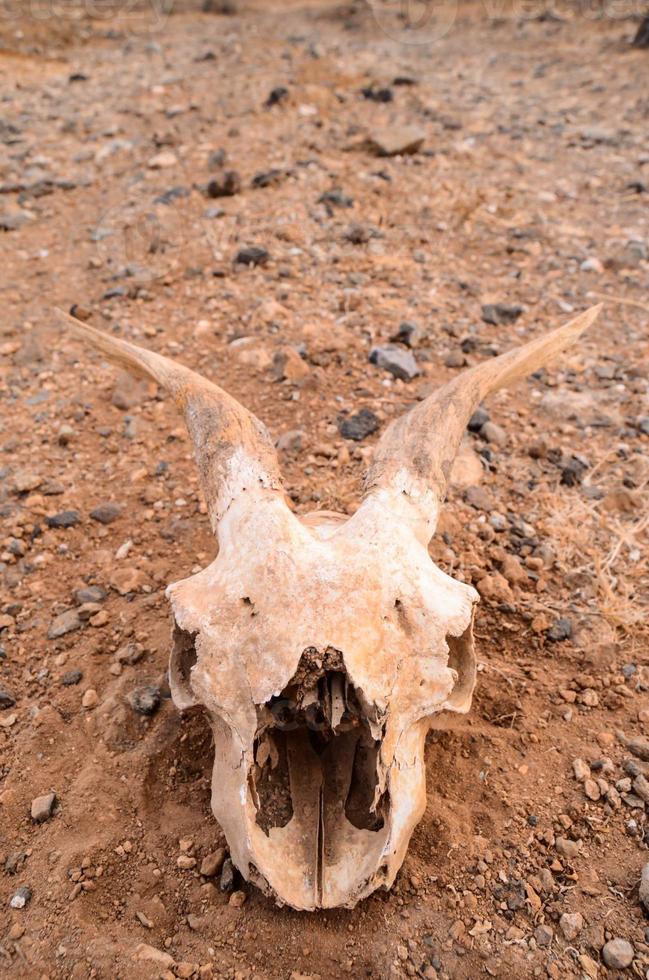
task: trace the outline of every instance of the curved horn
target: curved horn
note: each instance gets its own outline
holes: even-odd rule
[[[567,324],[527,344],[464,371],[408,412],[391,423],[378,443],[365,483],[370,499],[387,492],[394,507],[403,512],[405,496],[410,504],[415,506],[414,519],[422,525],[420,534],[432,536],[440,503],[444,498],[450,471],[468,421],[478,405],[490,393],[535,371],[577,342],[582,333],[592,325],[603,307],[599,304],[578,316]]]
[[[259,488],[280,490],[282,485],[277,456],[268,432],[263,424],[225,391],[193,371],[163,356],[99,331],[62,311],[56,310],[64,323],[80,336],[113,360],[131,371],[155,381],[169,392],[183,413],[194,448],[200,479],[213,531],[233,500],[243,491]]]

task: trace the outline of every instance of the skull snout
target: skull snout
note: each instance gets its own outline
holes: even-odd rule
[[[293,861],[297,852],[309,896],[308,905],[317,906],[338,904],[341,879],[351,888],[355,876],[359,888],[368,876],[375,874],[387,833],[386,824],[389,813],[389,795],[379,783],[379,757],[382,733],[381,721],[367,707],[346,674],[342,653],[329,647],[323,654],[311,647],[303,652],[296,674],[282,692],[258,709],[259,721],[254,748],[254,760],[248,771],[248,786],[255,809],[255,822],[279,856],[290,841]],[[257,868],[267,879],[268,865]]]

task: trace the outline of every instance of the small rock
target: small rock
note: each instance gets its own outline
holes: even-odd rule
[[[394,346],[374,347],[369,354],[369,362],[388,372],[395,377],[404,381],[409,381],[418,376],[421,372],[414,356],[409,350]]]
[[[12,707],[16,704],[15,699],[4,687],[0,687],[0,709],[7,709]]]
[[[249,246],[239,249],[235,257],[235,264],[240,264],[253,267],[266,265],[270,257],[268,251],[262,247],[254,246]]]
[[[288,98],[289,92],[285,86],[278,86],[272,89],[264,103],[264,106],[268,108],[282,103]]]
[[[145,578],[142,572],[136,568],[128,567],[115,569],[111,574],[110,579],[110,585],[121,595],[126,595],[130,593],[139,591],[144,583]]]
[[[90,517],[94,520],[105,525],[113,522],[120,516],[122,509],[119,504],[112,502],[108,502],[99,505],[91,510]]]
[[[598,801],[600,798],[600,790],[596,781],[590,778],[587,778],[584,783],[584,792],[589,799],[593,801]]]
[[[606,966],[612,969],[624,969],[632,964],[634,956],[634,949],[630,942],[620,938],[616,938],[607,942],[602,949],[602,957]]]
[[[82,670],[74,669],[65,673],[62,678],[61,682],[63,686],[74,686],[79,683],[83,676]]]
[[[646,911],[649,911],[649,862],[642,867],[639,889],[639,898]]]
[[[73,510],[65,510],[45,519],[47,524],[51,528],[67,528],[72,527],[80,523],[81,518],[78,512]]]
[[[310,375],[310,370],[309,366],[294,347],[283,347],[274,354],[271,369],[273,377],[278,381],[287,380],[295,383],[302,380]]]
[[[229,905],[236,908],[241,908],[245,904],[247,897],[246,892],[239,890],[232,892],[229,901]]]
[[[23,470],[15,473],[13,480],[13,485],[15,493],[26,493],[36,489],[42,484],[43,478],[31,471]]]
[[[574,940],[579,934],[583,928],[584,923],[583,916],[578,912],[576,913],[563,913],[560,918],[559,924],[563,937],[568,941]]]
[[[89,688],[84,693],[82,700],[82,704],[83,708],[90,710],[96,707],[99,702],[98,694],[95,689]]]
[[[31,889],[27,886],[21,886],[16,890],[9,903],[11,908],[16,909],[23,909],[29,902],[32,896]]]
[[[178,867],[183,870],[188,870],[193,869],[196,865],[196,858],[186,854],[182,854],[177,857],[176,863]]]
[[[206,193],[208,197],[215,199],[225,197],[234,196],[240,192],[241,188],[241,180],[238,172],[231,170],[226,170],[209,181],[206,188]]]
[[[580,782],[582,782],[590,777],[590,768],[585,761],[580,758],[573,759],[572,765],[575,778]]]
[[[561,837],[557,837],[555,843],[556,851],[562,856],[570,860],[576,858],[579,854],[579,847],[578,843],[569,839]]]
[[[460,368],[465,366],[467,362],[464,353],[460,350],[453,350],[444,359],[445,366],[453,368]]]
[[[129,699],[132,709],[137,713],[146,716],[152,716],[158,710],[161,700],[160,692],[158,688],[152,685],[145,685],[131,692]]]
[[[541,924],[534,930],[534,937],[538,946],[543,947],[550,945],[554,936],[554,932],[552,928],[545,924]]]
[[[496,502],[489,492],[484,487],[475,485],[467,488],[465,495],[465,499],[469,505],[479,510],[490,512],[496,508]]]
[[[372,132],[366,142],[367,148],[378,156],[385,157],[400,155],[409,155],[417,153],[424,143],[425,133],[418,126],[395,126]]]
[[[148,160],[148,167],[151,169],[166,169],[177,165],[178,161],[176,155],[170,151],[162,151]]]
[[[649,803],[649,781],[643,774],[638,774],[633,781],[633,790],[638,797],[646,803]]]
[[[515,323],[523,312],[523,307],[516,305],[511,305],[497,303],[493,304],[486,304],[482,306],[482,317],[483,321],[492,325],[503,325]]]
[[[51,624],[47,634],[49,639],[56,639],[78,629],[83,625],[76,609],[69,610],[61,614],[54,619]]]
[[[343,438],[357,441],[361,441],[374,432],[381,426],[378,417],[370,409],[364,408],[354,415],[344,419],[339,424],[339,430]]]
[[[547,639],[551,642],[560,642],[569,639],[572,635],[572,624],[570,620],[566,618],[558,618],[555,622],[547,631],[546,634]]]
[[[507,581],[504,576],[497,572],[492,573],[484,576],[477,582],[477,590],[483,598],[496,602],[507,604],[511,604],[514,599],[513,594]]]
[[[106,592],[100,586],[89,586],[78,590],[75,594],[75,598],[79,605],[83,605],[87,603],[101,603],[106,597]]]
[[[169,969],[174,965],[174,960],[171,955],[145,943],[141,943],[136,946],[133,956],[134,960],[151,962],[162,968]]]
[[[34,799],[31,804],[31,818],[34,822],[39,823],[46,821],[51,817],[56,800],[56,793],[50,792]]]
[[[221,871],[226,857],[226,852],[224,848],[219,848],[207,855],[202,861],[200,868],[201,875],[208,877],[214,877]]]
[[[228,892],[233,890],[234,884],[235,868],[230,858],[226,858],[223,864],[220,879],[219,887],[222,892]]]
[[[489,422],[490,418],[488,411],[484,407],[479,406],[469,420],[467,427],[471,432],[479,432],[485,423]]]
[[[482,426],[480,430],[480,436],[486,441],[494,445],[501,447],[507,444],[508,440],[507,434],[503,428],[491,421],[487,421]]]
[[[590,257],[581,262],[580,268],[582,272],[594,272],[600,274],[604,272],[604,267],[601,261],[596,257]]]
[[[419,329],[415,323],[404,321],[399,326],[398,331],[389,339],[393,342],[402,344],[409,348],[414,347],[417,338],[419,334]]]

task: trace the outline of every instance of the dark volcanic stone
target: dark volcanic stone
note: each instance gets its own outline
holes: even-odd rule
[[[114,502],[108,502],[99,505],[90,512],[90,517],[95,520],[103,524],[110,524],[119,517],[121,513],[121,509],[120,505]]]
[[[230,858],[226,858],[223,864],[220,879],[220,883],[219,887],[222,892],[227,892],[232,891],[234,887],[235,873],[234,866]]]
[[[479,406],[469,420],[467,428],[473,432],[479,432],[484,424],[489,421],[490,416],[487,410],[481,406]]]
[[[241,180],[239,174],[235,171],[229,170],[224,172],[217,177],[209,181],[206,188],[207,196],[214,199],[224,197],[233,196],[240,192],[241,188]]]
[[[524,310],[520,305],[509,305],[497,303],[483,305],[482,310],[482,319],[487,323],[494,325],[498,325],[511,324],[515,323]]]
[[[15,699],[4,687],[0,687],[0,709],[6,709],[11,707],[15,705]]]
[[[352,416],[341,421],[339,425],[339,431],[344,438],[356,441],[361,441],[380,427],[380,423],[378,418],[370,409],[364,408]]]
[[[65,673],[62,678],[61,683],[64,686],[75,686],[81,681],[83,674],[81,670],[77,669],[73,669]]]
[[[248,246],[239,250],[235,258],[235,263],[250,266],[259,266],[264,265],[268,262],[269,254],[267,250],[258,246]]]
[[[572,624],[570,620],[566,618],[558,618],[552,626],[548,630],[546,634],[547,638],[550,642],[560,642],[569,639],[572,635]]]
[[[106,597],[107,593],[99,586],[89,586],[78,590],[75,594],[76,601],[81,605],[85,603],[97,603],[103,601]]]
[[[169,204],[176,200],[185,198],[189,196],[190,192],[188,188],[181,186],[175,186],[154,199],[154,204],[168,205]]]
[[[152,685],[146,685],[132,691],[129,697],[131,706],[136,713],[146,716],[152,716],[159,708],[161,699],[159,689]]]
[[[47,525],[51,528],[68,528],[77,525],[82,520],[78,512],[73,510],[67,510],[58,513],[51,517],[47,517],[46,520]]]
[[[267,108],[282,103],[287,98],[289,93],[287,88],[283,86],[277,86],[271,90],[264,104]]]

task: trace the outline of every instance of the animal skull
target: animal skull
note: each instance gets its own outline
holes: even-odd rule
[[[114,360],[153,379],[171,392],[186,418],[212,525],[218,539],[218,556],[206,569],[167,588],[174,620],[170,673],[171,696],[180,710],[203,705],[215,733],[212,808],[227,837],[233,861],[244,877],[297,910],[354,905],[378,887],[390,888],[404,858],[411,834],[425,808],[424,741],[433,716],[440,711],[468,712],[476,679],[472,626],[476,591],[439,570],[427,554],[450,469],[470,415],[487,394],[532,372],[576,342],[600,311],[597,306],[552,333],[462,373],[389,426],[376,448],[363,502],[351,517],[325,512],[295,516],[282,493],[277,457],[265,427],[224,391],[181,365],[67,317],[78,333]]]

